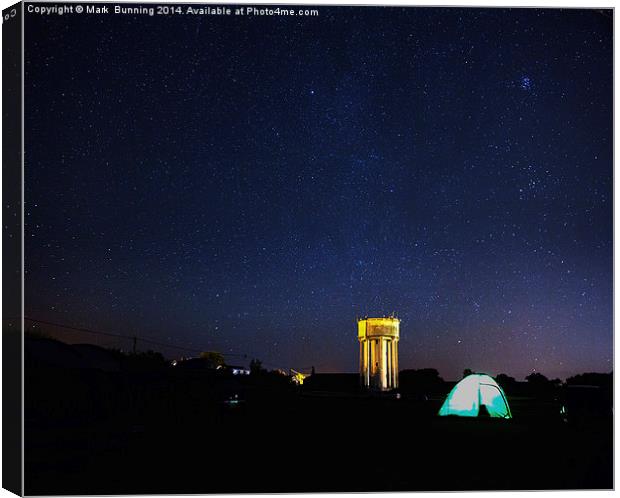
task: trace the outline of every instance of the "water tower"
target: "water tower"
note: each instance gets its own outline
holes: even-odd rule
[[[367,318],[358,320],[358,339],[360,343],[360,378],[362,386],[374,390],[387,391],[398,387],[398,348],[400,319],[393,317],[384,317],[382,318]]]

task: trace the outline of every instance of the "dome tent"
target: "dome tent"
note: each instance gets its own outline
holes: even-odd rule
[[[484,374],[471,374],[456,384],[446,398],[439,412],[439,416],[457,415],[455,416],[474,417],[479,416],[481,406],[484,406],[490,417],[499,418],[512,418],[509,406],[503,391],[496,381],[488,375]]]

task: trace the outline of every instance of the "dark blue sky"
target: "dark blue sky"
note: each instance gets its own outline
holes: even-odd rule
[[[523,377],[534,369],[551,377],[612,369],[612,11],[581,10],[318,7],[319,17],[278,17],[26,15],[26,314],[40,319],[143,337],[200,349],[249,354],[272,366],[338,371],[357,371],[356,316],[396,313],[401,319],[400,368],[436,367],[445,379],[458,378],[464,368]]]

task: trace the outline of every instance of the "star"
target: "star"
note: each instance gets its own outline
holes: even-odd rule
[[[520,88],[524,90],[529,91],[532,89],[533,83],[530,77],[525,75],[520,78],[519,83]]]

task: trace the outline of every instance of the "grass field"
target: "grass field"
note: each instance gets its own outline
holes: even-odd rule
[[[85,494],[265,492],[471,490],[610,489],[613,485],[613,464],[612,417],[598,417],[567,424],[556,416],[558,406],[529,397],[511,400],[513,420],[448,418],[436,417],[442,399],[415,400],[314,393],[256,387],[241,392],[238,402],[226,403],[228,392],[204,388],[201,379],[171,379],[148,376],[134,382],[128,396],[126,381],[110,384],[109,379],[75,379],[69,375],[31,375],[27,381],[26,460],[26,494]]]

